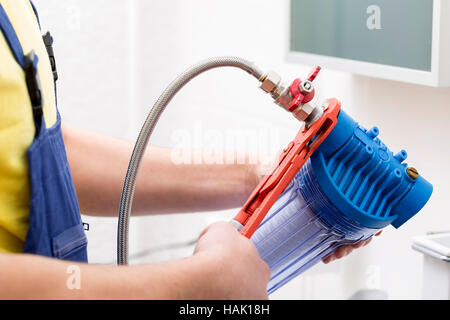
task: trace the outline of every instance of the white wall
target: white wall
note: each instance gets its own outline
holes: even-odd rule
[[[287,80],[306,75],[310,67],[285,62],[287,32],[288,1],[250,0],[246,1],[176,0],[126,0],[118,1],[96,0],[35,0],[43,24],[53,30],[59,71],[59,102],[64,121],[68,124],[128,139],[135,138],[146,114],[161,92],[174,77],[188,66],[207,57],[221,55],[238,55],[257,62],[262,67],[275,70]],[[435,191],[430,202],[422,212],[398,231],[389,228],[368,247],[361,249],[342,261],[314,268],[273,295],[274,298],[347,298],[360,288],[380,288],[387,291],[390,298],[413,299],[420,298],[421,255],[410,249],[410,237],[432,230],[450,229],[450,217],[447,213],[447,199],[450,187],[448,168],[450,131],[448,126],[450,89],[439,89],[350,75],[325,69],[317,79],[318,101],[326,97],[338,97],[346,110],[365,126],[378,125],[382,138],[394,152],[404,148],[409,152],[409,162],[434,184]],[[273,151],[284,146],[298,130],[298,123],[285,112],[274,105],[256,86],[255,81],[238,70],[222,70],[203,75],[190,84],[177,96],[161,119],[151,143],[166,146],[176,146],[175,133],[182,129],[193,134],[200,128],[204,135],[213,132],[234,132],[243,128],[271,134],[275,140],[267,147]],[[134,219],[131,228],[131,253],[156,249],[172,244],[178,245],[195,238],[206,225],[217,220],[228,220],[237,210],[230,210],[225,212],[153,217]],[[91,263],[115,263],[116,219],[85,219],[91,223],[89,234]],[[144,257],[133,259],[135,263],[156,262],[190,255],[192,246],[175,249],[152,251]],[[195,147],[211,147],[211,142],[204,141]],[[260,140],[258,145],[267,146]]]

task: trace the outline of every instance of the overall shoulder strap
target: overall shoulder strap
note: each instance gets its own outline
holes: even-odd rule
[[[0,28],[15,59],[24,71],[26,79],[26,83],[32,106],[34,118],[40,124],[40,119],[43,113],[42,106],[42,101],[41,86],[37,70],[38,56],[32,51],[26,55],[24,53],[19,40],[9,18],[2,5],[0,3]]]
[[[2,5],[0,3],[0,28],[12,52],[15,59],[20,66],[24,69],[25,67],[25,56],[22,47],[15,31],[8,16],[5,11]]]
[[[32,0],[29,0],[29,1],[31,5],[35,15],[40,28],[41,28],[39,17],[37,10]]]

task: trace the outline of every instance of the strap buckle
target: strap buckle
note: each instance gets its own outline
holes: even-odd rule
[[[52,70],[53,76],[55,83],[58,79],[58,75],[57,71],[56,64],[55,56],[53,48],[53,38],[50,33],[50,32],[47,31],[47,33],[43,35],[43,39],[49,58]]]
[[[37,69],[38,58],[33,50],[25,56],[25,64],[24,68],[26,79],[26,83],[32,106],[33,114],[36,119],[40,119],[43,113],[42,107],[43,103],[42,91],[41,84],[39,76]]]

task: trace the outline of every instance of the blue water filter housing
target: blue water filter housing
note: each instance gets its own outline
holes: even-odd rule
[[[251,238],[258,250],[261,257],[272,270],[267,292],[273,292],[321,260],[341,246],[347,244],[352,244],[371,237],[381,229],[391,224],[397,229],[423,208],[430,197],[433,189],[432,185],[405,163],[408,154],[403,150],[394,155],[378,137],[379,131],[375,126],[369,131],[358,124],[341,109],[336,126],[307,162],[276,202]]]

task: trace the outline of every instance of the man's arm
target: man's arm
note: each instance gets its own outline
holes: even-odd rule
[[[133,206],[133,215],[189,212],[217,210],[241,206],[247,199],[253,189],[257,184],[260,177],[257,171],[257,165],[248,164],[248,158],[245,164],[175,164],[172,160],[171,149],[149,146],[142,162],[138,177]],[[106,216],[116,216],[118,209],[124,179],[134,144],[103,135],[66,127],[64,125],[63,130],[67,153],[82,213],[87,215]]]
[[[245,164],[199,164],[177,165],[172,162],[171,149],[149,146],[142,162],[138,178],[133,205],[133,215],[215,210],[241,206],[247,199],[253,189],[257,184],[261,176],[260,167],[254,164],[249,164],[247,159]],[[116,216],[118,209],[125,175],[134,144],[102,135],[75,129],[63,127],[63,132],[68,156],[79,200],[82,213],[90,215],[107,216]],[[349,254],[354,249],[368,244],[372,238],[353,245],[342,246],[334,253],[324,259],[325,263],[341,258]]]
[[[269,268],[259,257],[257,251],[252,242],[242,236],[228,223],[223,222],[212,225],[202,233],[193,256],[177,261],[152,265],[128,266],[106,266],[69,262],[23,254],[0,254],[0,299],[267,299],[266,288],[270,274]]]

